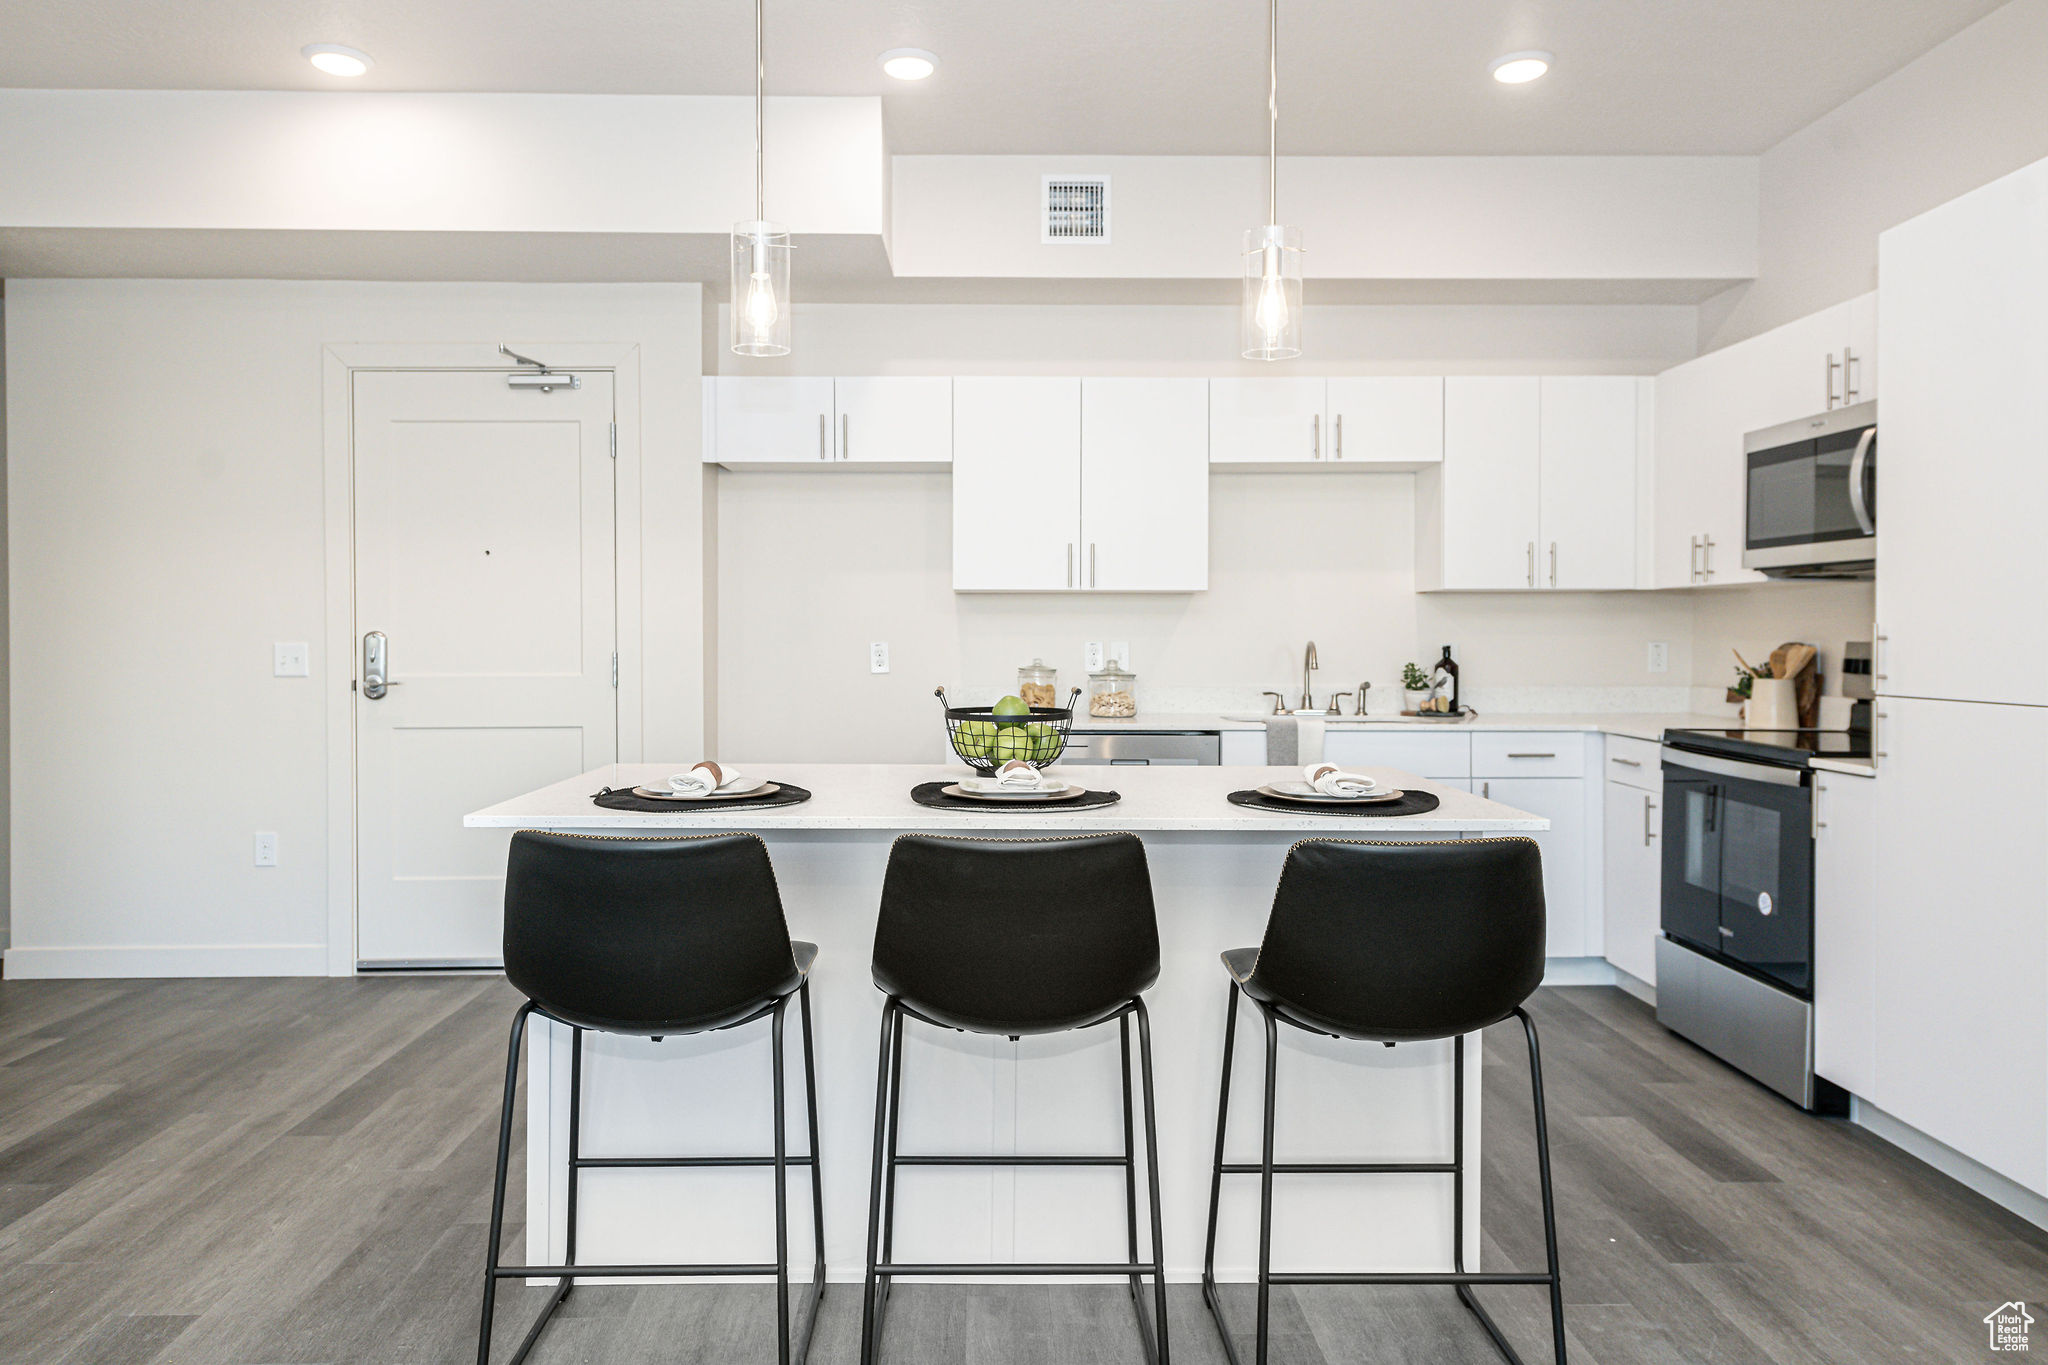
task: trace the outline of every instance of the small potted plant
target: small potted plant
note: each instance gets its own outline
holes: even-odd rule
[[[1425,710],[1430,699],[1432,689],[1427,675],[1416,663],[1408,662],[1403,667],[1403,709],[1405,713],[1417,714]]]

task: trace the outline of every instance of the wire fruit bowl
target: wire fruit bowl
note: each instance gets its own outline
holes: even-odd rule
[[[1041,770],[1051,765],[1063,754],[1082,689],[1074,687],[1065,707],[1031,707],[1029,714],[997,715],[991,707],[954,707],[949,703],[942,685],[933,692],[942,704],[951,749],[964,763],[980,772],[993,772],[1007,761],[1022,760]]]

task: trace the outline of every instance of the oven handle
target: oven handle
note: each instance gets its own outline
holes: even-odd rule
[[[1870,448],[1876,435],[1876,427],[1872,426],[1863,432],[1855,449],[1848,475],[1849,492],[1852,510],[1864,535],[1874,535],[1875,526],[1865,498],[1865,476]]]
[[[1756,781],[1784,786],[1798,787],[1803,785],[1803,770],[1758,763],[1751,763],[1696,753],[1667,745],[1662,748],[1666,773],[1674,767],[1740,780]]]

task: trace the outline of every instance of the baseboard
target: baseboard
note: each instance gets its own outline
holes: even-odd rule
[[[2036,1226],[2048,1229],[2048,1199],[1992,1170],[1859,1097],[1852,1097],[1851,1120],[1945,1175]]]
[[[1546,959],[1543,982],[1544,986],[1595,986],[1616,984],[1616,969],[1603,958],[1553,958]]]
[[[284,976],[326,976],[328,948],[322,943],[266,945],[167,945],[104,947],[10,947],[6,954],[6,973],[10,979]]]
[[[1653,985],[1620,968],[1614,968],[1614,984],[1623,991],[1654,1007],[1656,1003],[1656,989]]]

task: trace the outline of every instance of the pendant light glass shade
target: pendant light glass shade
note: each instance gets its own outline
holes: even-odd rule
[[[791,350],[790,293],[792,246],[787,228],[778,223],[756,220],[736,223],[732,231],[731,318],[731,349],[735,354],[752,357],[786,356]]]
[[[1248,360],[1285,360],[1301,355],[1302,250],[1300,229],[1270,225],[1245,232],[1241,314],[1241,355]]]

